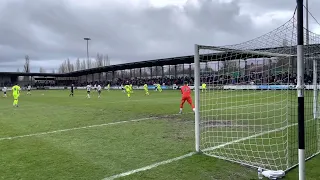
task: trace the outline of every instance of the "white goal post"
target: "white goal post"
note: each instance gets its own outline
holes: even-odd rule
[[[260,167],[266,170],[290,170],[298,164],[298,147],[296,85],[295,79],[297,55],[281,47],[276,51],[242,49],[230,46],[222,47],[195,45],[194,65],[195,107],[195,150],[203,154],[256,168]],[[306,85],[305,118],[305,125],[309,134],[306,141],[306,160],[312,157],[320,152],[318,97],[317,69],[316,56],[312,56],[313,66],[313,76],[310,84]],[[201,87],[204,82],[207,87],[204,91]]]

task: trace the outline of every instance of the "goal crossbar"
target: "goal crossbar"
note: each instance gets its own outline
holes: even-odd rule
[[[296,55],[280,53],[275,53],[264,51],[259,51],[247,50],[243,50],[227,48],[223,47],[213,46],[197,45],[199,49],[208,49],[216,51],[230,52],[235,53],[243,53],[247,54],[258,55],[268,57],[296,57]]]

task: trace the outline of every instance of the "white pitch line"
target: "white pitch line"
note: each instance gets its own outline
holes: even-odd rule
[[[0,141],[17,139],[19,138],[32,137],[36,136],[52,134],[57,133],[71,131],[75,130],[86,129],[90,128],[107,126],[126,123],[133,122],[135,122],[147,120],[154,119],[159,119],[159,117],[155,117],[157,116],[154,117],[144,118],[129,120],[125,121],[121,121],[109,123],[99,124],[86,126],[80,127],[71,128],[58,130],[45,132],[36,133],[23,135],[18,136],[4,137],[0,137]],[[238,106],[231,106],[227,108],[221,108],[206,110],[204,111],[218,110],[222,110],[234,107],[240,107]],[[180,114],[170,114],[173,116],[178,116],[182,114]],[[186,114],[190,114],[194,112],[186,112],[188,113],[183,113]],[[269,104],[273,104],[275,103],[271,103]]]
[[[44,135],[52,134],[57,133],[70,131],[84,129],[92,128],[96,127],[100,127],[113,125],[127,123],[132,122],[136,122],[148,120],[154,119],[158,119],[161,117],[156,117],[156,116],[154,117],[144,118],[129,120],[125,121],[121,121],[109,123],[99,124],[86,126],[71,128],[58,130],[45,132],[29,134],[17,136],[5,137],[0,137],[0,141],[9,140],[11,140],[21,138],[37,136]],[[177,116],[182,114],[172,114],[172,116]]]
[[[115,175],[102,179],[103,180],[112,180],[118,178],[127,176],[140,172],[152,169],[158,167],[158,166],[168,164],[194,155],[197,152],[193,152],[191,153],[185,154],[185,155],[163,161],[141,168],[133,170]],[[266,134],[276,132],[298,125],[298,123],[293,124],[289,125],[283,127],[268,131],[266,131],[256,134],[246,137],[242,138],[232,141],[219,145],[209,148],[202,150],[202,152],[218,149],[236,143],[260,136],[262,136]],[[220,157],[215,157],[218,158]]]
[[[110,104],[120,104],[126,102],[145,102],[159,100],[164,100],[169,101],[165,99],[170,99],[169,102],[174,101],[179,101],[179,99],[175,100],[172,100],[172,98],[166,98],[160,97],[162,98],[145,99],[130,99],[119,101],[111,101],[107,103]],[[23,105],[23,101],[21,107],[22,108],[26,108],[24,107],[30,108],[34,108],[34,105],[26,104],[28,105]],[[59,106],[68,106],[74,104],[74,102],[69,102],[71,103],[65,103]],[[11,105],[6,107],[1,107],[0,109],[3,110],[8,109],[12,109],[12,106]],[[50,105],[48,104],[41,104],[45,106],[44,108],[47,108],[47,105]],[[106,100],[102,98],[101,100]],[[92,105],[90,104],[85,104],[88,105]],[[92,97],[91,99],[93,99]]]
[[[112,180],[118,178],[123,177],[134,174],[140,172],[152,169],[158,167],[158,166],[168,164],[173,162],[176,161],[192,156],[197,153],[193,152],[191,153],[185,154],[185,155],[170,159],[163,161],[147,166],[137,169],[133,170],[123,173],[108,177],[103,179],[104,180]]]
[[[219,145],[202,150],[203,152],[207,151],[214,150],[227,146],[232,144],[237,143],[251,139],[251,138],[255,138],[261,136],[271,133],[272,133],[284,130],[288,128],[290,128],[294,126],[296,126],[299,124],[297,123],[293,123],[295,124],[286,125],[286,126],[271,130],[267,131],[264,131],[260,133],[249,136],[232,141]],[[311,120],[307,120],[304,122],[314,121],[314,119],[309,119]]]
[[[17,136],[5,137],[0,138],[0,141],[9,140],[17,139],[19,138],[30,137],[44,135],[52,134],[57,133],[70,131],[82,129],[85,129],[97,127],[107,126],[126,123],[133,122],[135,122],[147,120],[154,119],[158,119],[158,117],[150,117],[148,118],[144,118],[129,120],[125,121],[121,121],[109,123],[100,124],[87,126],[73,128],[65,129],[58,130],[45,132],[39,133],[30,134]]]
[[[94,125],[66,129],[51,131],[39,133],[30,134],[18,136],[6,137],[0,138],[0,141],[17,139],[20,138],[37,136],[57,133],[70,131],[75,130],[92,128],[119,124],[131,122],[135,122],[153,119],[157,119],[160,117],[152,117],[148,118],[144,118],[117,122],[109,123]],[[108,177],[103,179],[104,180],[111,180],[140,172],[152,169],[158,167],[158,166],[167,164],[192,156],[197,153],[193,152],[178,157],[159,162],[145,167],[133,170],[123,173]],[[286,127],[285,127],[262,133],[243,138],[223,144],[213,147],[212,148],[212,149],[216,149],[235,143],[266,134],[271,132],[275,132],[298,124],[293,124]],[[179,114],[171,114],[174,115],[181,115]],[[269,103],[272,104],[278,104],[276,103]],[[228,108],[233,107],[232,105]],[[208,150],[210,149],[206,149],[204,151]],[[220,109],[224,109],[226,108],[222,108]],[[189,112],[192,113],[194,112]]]

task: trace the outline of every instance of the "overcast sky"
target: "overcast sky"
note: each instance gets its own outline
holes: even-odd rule
[[[30,56],[32,71],[37,72],[41,66],[47,70],[57,69],[60,63],[67,58],[73,59],[86,57],[86,44],[82,37],[90,37],[89,52],[93,58],[98,52],[109,55],[112,64],[160,58],[193,54],[194,44],[219,45],[233,44],[249,40],[261,35],[281,25],[290,19],[295,8],[296,0],[117,0],[4,0],[0,0],[0,71],[16,71],[19,67],[22,71],[25,54]],[[310,10],[320,21],[319,0],[309,0]],[[320,33],[320,27],[310,17],[310,29],[315,32]]]

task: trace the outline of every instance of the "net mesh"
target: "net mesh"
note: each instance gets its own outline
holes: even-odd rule
[[[272,170],[287,170],[298,164],[297,106],[297,94],[295,89],[297,64],[296,51],[296,19],[292,18],[282,26],[258,38],[239,44],[220,47],[208,46],[199,46],[200,74],[200,82],[201,86],[200,95],[200,150],[207,155],[255,167],[260,167]],[[318,103],[317,90],[313,91],[314,82],[312,73],[313,61],[319,59],[320,47],[320,36],[309,31],[309,45],[305,45],[305,82],[306,86],[305,95],[305,117],[306,139],[306,158],[310,158],[319,152],[319,125],[317,117]]]

